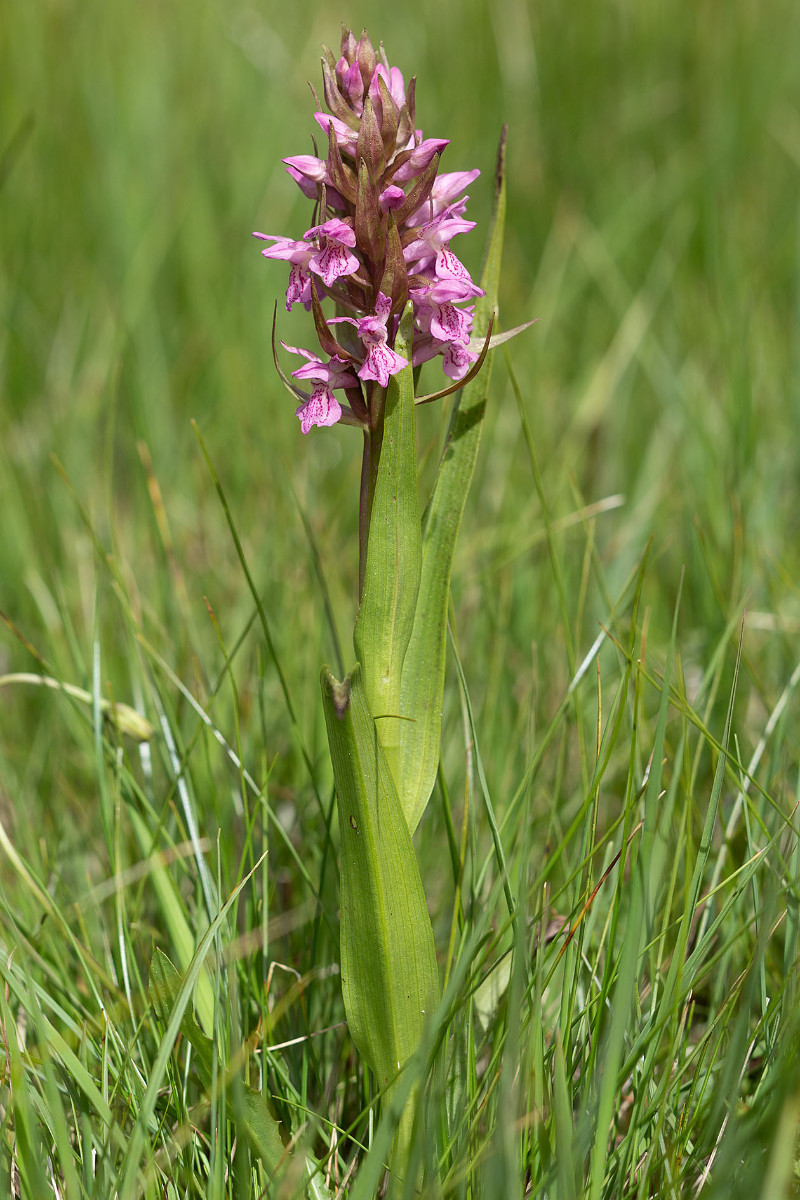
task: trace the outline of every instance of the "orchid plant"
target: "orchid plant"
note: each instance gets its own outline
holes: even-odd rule
[[[360,504],[360,607],[353,638],[358,663],[343,682],[323,667],[322,690],[337,796],[341,845],[341,959],[343,998],[352,1038],[383,1091],[388,1112],[399,1074],[417,1049],[440,998],[433,934],[411,837],[433,790],[439,755],[449,579],[455,542],[477,449],[489,370],[475,391],[465,390],[483,365],[492,337],[505,198],[499,168],[494,229],[480,286],[451,247],[454,240],[475,227],[465,216],[468,189],[480,171],[439,171],[448,140],[426,137],[416,126],[415,78],[406,87],[402,74],[363,32],[359,39],[344,29],[338,58],[326,47],[322,63],[324,110],[317,97],[315,121],[327,138],[327,157],[304,155],[284,159],[288,173],[314,205],[313,219],[301,240],[259,232],[265,258],[290,262],[286,309],[299,303],[312,312],[319,345],[312,350],[284,345],[284,349],[307,360],[283,379],[295,399],[302,430],[342,423],[361,428],[364,441]],[[442,397],[457,392],[447,445],[425,519],[419,517],[414,405]],[[392,1171],[400,1179],[406,1170],[417,1096],[412,1086],[398,1112]],[[415,397],[415,379],[422,364],[439,356],[447,381],[434,395]],[[326,317],[322,303],[332,301],[336,312]]]
[[[440,355],[444,372],[454,384],[463,384],[482,364],[483,339],[473,337],[475,299],[484,295],[450,245],[454,238],[475,228],[464,216],[468,197],[465,192],[480,174],[479,170],[439,172],[448,139],[426,138],[416,126],[415,78],[406,87],[400,69],[390,66],[382,46],[377,54],[365,32],[359,40],[344,29],[339,59],[326,47],[322,66],[325,113],[314,88],[317,124],[328,140],[327,158],[301,154],[284,160],[288,173],[314,205],[314,222],[300,240],[273,234],[254,234],[267,243],[262,255],[291,263],[286,298],[287,312],[298,302],[313,313],[320,351],[282,344],[288,352],[307,359],[287,377],[278,365],[279,374],[298,403],[296,410],[304,435],[314,426],[355,425],[364,431],[364,449],[360,513],[360,583],[363,588],[371,509],[383,433],[388,382],[411,364],[415,368]],[[413,315],[409,355],[400,354],[396,345],[401,317],[408,304]],[[336,314],[326,319],[321,304],[326,297],[334,302]]]
[[[425,1048],[443,1017],[434,938],[412,837],[433,791],[439,761],[449,586],[453,555],[478,448],[490,374],[490,350],[525,327],[493,335],[505,209],[503,136],[498,159],[494,212],[480,284],[475,283],[450,244],[475,226],[464,217],[468,189],[480,171],[439,172],[447,139],[425,138],[416,125],[415,78],[408,83],[364,32],[359,39],[345,28],[338,57],[325,47],[322,68],[325,111],[317,96],[316,123],[327,138],[327,157],[301,155],[284,159],[288,173],[313,205],[311,221],[301,239],[259,232],[265,257],[290,263],[285,309],[301,304],[312,313],[318,344],[311,350],[282,343],[285,351],[304,360],[287,375],[278,364],[274,318],[273,348],[277,370],[294,399],[302,433],[339,423],[359,428],[364,436],[359,513],[359,610],[354,632],[355,666],[341,682],[322,667],[322,697],[335,783],[341,845],[340,953],[343,997],[350,1033],[381,1094],[391,1189],[415,1187],[417,1172],[412,1160],[413,1129],[425,1074]],[[421,516],[418,495],[415,407],[451,394],[456,395],[433,492]],[[414,395],[421,365],[439,356],[446,379],[434,394]],[[261,1139],[277,1146],[275,1129]]]

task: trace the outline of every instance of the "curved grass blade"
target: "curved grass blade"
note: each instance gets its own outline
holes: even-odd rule
[[[236,1089],[231,1081],[228,1085],[229,1111],[241,1134],[246,1140],[251,1150],[264,1164],[273,1177],[288,1160],[288,1153],[281,1137],[279,1124],[269,1110],[264,1097],[252,1088],[237,1081]],[[182,978],[167,956],[156,948],[150,963],[150,996],[160,1020],[167,1027],[181,991]],[[217,1053],[215,1043],[205,1035],[188,1010],[184,1010],[179,1029],[196,1052],[196,1067],[204,1086],[211,1090]],[[320,1196],[319,1187],[325,1185],[317,1175],[314,1182],[316,1196]],[[315,1164],[309,1164],[311,1171],[315,1171]]]
[[[141,1195],[140,1160],[154,1116],[161,1087],[166,1073],[168,1061],[206,957],[235,900],[250,879],[251,871],[239,883],[230,894],[199,942],[191,963],[169,1010],[164,1036],[152,1065],[150,1074],[120,1172],[120,1177],[116,1192],[122,1200]]]

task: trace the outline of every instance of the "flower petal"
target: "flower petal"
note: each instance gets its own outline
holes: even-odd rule
[[[329,388],[323,384],[319,384],[313,389],[309,398],[295,410],[300,421],[302,434],[308,434],[313,426],[325,427],[330,426],[338,422],[342,414],[341,406]]]

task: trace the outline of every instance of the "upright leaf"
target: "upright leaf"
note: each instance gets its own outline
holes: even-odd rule
[[[454,552],[477,455],[491,372],[491,353],[480,375],[456,395],[449,431],[433,493],[423,519],[422,568],[413,629],[403,663],[399,711],[409,718],[399,723],[401,799],[408,824],[412,834],[431,796],[439,760],[445,661],[447,607]],[[485,295],[476,301],[474,327],[477,338],[485,335],[492,311],[496,309],[505,215],[504,137],[499,150],[494,214],[481,282]]]
[[[370,522],[363,597],[354,633],[355,652],[363,670],[363,684],[370,711],[376,718],[379,738],[398,788],[397,770],[403,711],[401,704],[401,670],[412,631],[421,570],[421,540],[418,495],[413,380],[411,365],[390,378],[386,399],[383,438]],[[395,351],[410,360],[413,319],[410,305],[402,317]]]
[[[336,681],[325,667],[321,678],[324,710],[335,779],[341,837],[341,967],[344,1004],[352,1040],[384,1089],[419,1047],[426,1021],[438,1003],[439,985],[433,933],[411,836],[366,698],[358,664],[344,682]],[[395,1163],[400,1175],[413,1121],[413,1100],[401,1121]]]

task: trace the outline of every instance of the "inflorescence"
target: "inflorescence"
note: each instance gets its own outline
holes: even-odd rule
[[[315,201],[315,222],[300,239],[255,233],[270,244],[261,253],[291,263],[286,310],[298,302],[313,313],[321,354],[283,344],[287,350],[308,360],[291,374],[312,386],[310,394],[293,385],[292,390],[301,401],[297,411],[303,433],[341,421],[367,428],[377,407],[375,388],[386,389],[390,378],[409,364],[394,348],[401,313],[410,299],[414,318],[412,360],[414,367],[441,354],[445,374],[454,381],[462,380],[480,354],[471,344],[474,297],[484,294],[450,248],[452,238],[473,228],[475,223],[464,219],[467,186],[481,173],[477,170],[438,174],[447,139],[425,139],[416,124],[414,77],[406,89],[400,69],[389,65],[382,44],[377,54],[364,30],[360,39],[344,28],[339,59],[325,46],[322,64],[324,100],[329,112],[316,111],[315,119],[329,140],[327,160],[307,154],[282,160],[304,194]],[[326,295],[336,303],[337,316],[325,319],[320,302]],[[342,389],[348,403],[341,404],[335,393]]]

